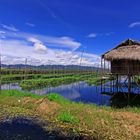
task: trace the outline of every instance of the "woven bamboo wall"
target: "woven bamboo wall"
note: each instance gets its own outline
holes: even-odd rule
[[[125,75],[129,75],[127,74],[132,75],[140,75],[140,61],[130,60],[115,60],[111,62],[111,73],[116,74]]]

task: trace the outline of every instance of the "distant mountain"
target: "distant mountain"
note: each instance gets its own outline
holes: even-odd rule
[[[62,70],[60,69],[72,70],[70,69],[75,70],[80,70],[78,69],[83,70],[100,70],[100,68],[96,67],[86,66],[72,65],[66,65],[68,66],[60,65],[42,65],[38,66],[28,65],[20,64],[12,65],[8,65],[2,64],[2,68],[19,68],[17,69],[26,68],[43,69],[51,69],[49,70],[54,69],[58,69]]]

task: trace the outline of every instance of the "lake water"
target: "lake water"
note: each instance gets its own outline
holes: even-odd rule
[[[85,82],[76,82],[78,83],[74,83],[67,85],[63,85],[56,87],[47,88],[32,90],[30,92],[41,95],[48,94],[54,92],[59,94],[68,99],[76,102],[91,103],[98,105],[102,105],[120,107],[124,107],[128,105],[127,101],[124,95],[123,97],[121,96],[125,94],[116,94],[112,96],[112,95],[101,94],[101,86],[90,86]],[[41,140],[45,140],[43,139],[52,140],[59,140],[68,139],[70,140],[74,138],[75,139],[79,139],[81,138],[76,138],[71,136],[66,138],[66,137],[61,136],[57,133],[52,132],[54,133],[51,134],[45,130],[39,125],[30,120],[22,118],[17,118],[17,119],[5,121],[1,123],[0,124],[0,140],[19,140],[23,139],[28,140],[36,140],[34,139]],[[10,84],[5,84],[1,86],[1,89],[5,90],[7,89],[11,89],[22,90],[18,83],[12,83]],[[140,96],[137,95],[137,100],[131,105],[134,106],[134,105],[139,106],[140,104]],[[110,89],[110,84],[109,82],[103,85],[105,85],[106,92],[111,90]],[[127,91],[127,87],[123,85],[122,84],[120,89],[119,87],[120,92],[122,89],[125,93]],[[137,89],[138,90],[135,84],[132,85],[136,92]],[[136,96],[130,98],[132,98],[132,99]],[[133,96],[133,95],[134,94],[130,95]]]
[[[101,91],[101,86],[96,86],[92,85],[92,86],[89,85],[85,82],[79,82],[66,85],[63,85],[56,87],[45,88],[39,89],[30,90],[29,92],[33,92],[31,93],[42,95],[52,93],[57,93],[61,95],[67,99],[77,102],[90,103],[96,104],[97,105],[114,106],[114,102],[116,105],[116,100],[120,105],[120,100],[122,105],[122,102],[126,102],[126,98],[124,98],[125,94],[119,94],[119,96],[114,96],[113,98],[113,93],[115,93],[119,91],[121,93],[126,93],[128,90],[127,83],[124,83],[124,81],[122,81],[126,79],[122,79],[122,80],[118,86],[119,86],[119,89],[117,90],[116,86],[113,90],[110,85],[113,81],[105,83]],[[5,90],[6,89],[14,89],[22,91],[22,89],[19,85],[18,83],[11,83],[9,84],[5,84],[1,86],[1,89]],[[140,88],[134,83],[132,83],[132,92],[135,93],[140,93]],[[111,91],[112,89],[112,94],[110,91]],[[136,96],[134,95],[132,94],[132,96]],[[104,91],[105,88],[105,93]],[[139,95],[140,97],[140,94]],[[127,106],[127,103],[126,104]]]
[[[101,94],[101,86],[90,86],[85,82],[76,82],[78,83],[74,83],[67,85],[62,85],[57,87],[53,87],[40,89],[31,90],[32,93],[42,95],[50,93],[57,93],[61,95],[67,99],[78,102],[89,103],[91,103],[99,105],[105,105],[109,106],[110,104],[110,97],[109,95],[105,95]],[[1,89],[13,89],[22,90],[18,83],[12,83],[10,84],[5,84],[1,86]]]

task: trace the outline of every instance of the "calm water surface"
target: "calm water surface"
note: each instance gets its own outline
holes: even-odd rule
[[[93,103],[99,105],[105,105],[109,106],[110,104],[110,97],[109,95],[105,95],[101,94],[101,87],[99,86],[89,86],[87,83],[83,82],[76,82],[78,83],[74,83],[67,85],[63,85],[56,87],[44,88],[40,89],[30,90],[31,93],[42,95],[54,92],[55,93],[57,93],[61,95],[67,99],[69,99],[73,101],[87,103]],[[1,89],[15,89],[20,90],[22,91],[21,87],[17,84],[19,83],[13,83],[9,84],[6,84],[2,85]]]

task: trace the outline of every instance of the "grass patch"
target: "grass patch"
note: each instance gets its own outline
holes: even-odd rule
[[[62,113],[58,116],[58,120],[62,121],[63,122],[75,124],[78,124],[80,122],[79,119],[72,115],[70,112],[66,111]]]
[[[106,140],[124,140],[128,139],[133,140],[140,140],[140,108],[135,108],[129,107],[121,109],[117,109],[103,106],[101,107],[91,104],[76,103],[68,100],[63,97],[59,94],[53,93],[46,95],[37,95],[27,92],[22,92],[14,90],[2,90],[0,96],[0,119],[6,118],[4,114],[9,114],[6,116],[20,116],[18,115],[29,116],[27,115],[33,116],[37,115],[41,119],[46,120],[54,124],[54,128],[58,127],[68,131],[68,136],[70,130],[75,130],[81,135],[85,135],[91,138]],[[21,102],[17,102],[20,98]],[[23,98],[27,96],[29,98]]]
[[[14,97],[12,96],[17,97],[26,97],[37,98],[37,99],[41,98],[45,98],[48,96],[46,95],[39,95],[28,92],[24,92],[16,90],[1,90],[0,96],[7,97]]]
[[[61,104],[65,105],[73,103],[71,101],[66,99],[62,96],[56,93],[51,93],[47,95],[47,97],[50,101],[54,101]]]

